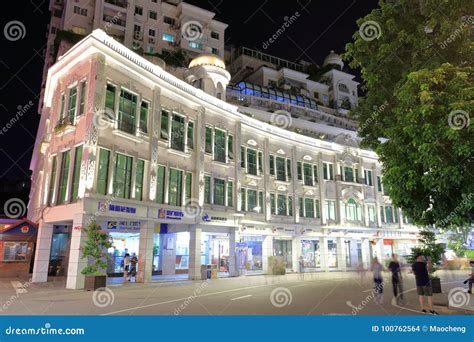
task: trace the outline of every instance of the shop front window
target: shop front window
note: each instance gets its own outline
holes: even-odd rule
[[[331,268],[336,268],[338,267],[337,252],[337,244],[335,240],[329,240],[327,241],[328,253],[328,267]]]
[[[26,261],[27,257],[28,247],[28,242],[24,242],[6,241],[3,244],[3,261],[7,262],[10,261]]]
[[[279,257],[283,260],[287,269],[291,269],[292,267],[292,241],[290,240],[286,240],[274,239],[273,244],[274,253],[273,254],[274,256]]]
[[[263,262],[262,245],[264,237],[262,236],[243,236],[240,243],[238,243],[237,251],[238,267],[239,269],[249,271],[262,271],[263,267]]]
[[[304,268],[316,268],[321,267],[320,261],[321,259],[320,255],[319,240],[301,240],[301,254],[303,261]]]

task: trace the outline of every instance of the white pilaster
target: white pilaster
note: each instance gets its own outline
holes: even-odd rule
[[[337,250],[338,268],[339,270],[344,271],[346,270],[346,258],[345,260],[346,255],[344,238],[340,237],[338,237],[337,240]]]
[[[201,280],[201,240],[202,230],[201,226],[197,225],[191,228],[190,232],[189,251],[189,279],[194,280]]]
[[[229,275],[232,276],[238,276],[237,262],[236,257],[236,241],[238,241],[238,233],[237,229],[232,227],[230,232],[229,235]]]
[[[138,263],[137,282],[146,283],[151,281],[153,258],[153,235],[155,230],[154,227],[154,223],[148,220],[140,229],[139,248]]]
[[[66,288],[71,289],[82,289],[84,286],[84,276],[80,273],[86,265],[87,267],[87,259],[81,258],[82,254],[81,249],[83,246],[87,236],[81,228],[89,223],[90,216],[88,216],[81,214],[75,214],[73,218],[73,222],[72,226],[69,258]]]
[[[40,220],[37,236],[37,240],[34,265],[32,277],[32,282],[47,282],[48,273],[52,239],[53,229],[53,224],[47,224]]]
[[[262,269],[264,273],[268,273],[268,258],[269,256],[273,256],[273,237],[271,236],[266,236],[262,244]]]

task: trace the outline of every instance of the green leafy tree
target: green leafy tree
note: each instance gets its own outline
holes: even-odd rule
[[[101,227],[94,222],[92,222],[86,227],[81,228],[85,233],[87,238],[84,245],[81,249],[82,253],[82,258],[92,258],[92,263],[84,268],[81,272],[84,275],[103,275],[105,274],[101,271],[107,268],[107,259],[111,257],[107,253],[108,248],[112,247],[112,241],[110,235],[101,231]]]
[[[431,264],[429,270],[430,275],[433,276],[436,269],[436,265],[440,262],[445,251],[444,245],[436,242],[436,232],[426,228],[420,231],[420,240],[421,245],[416,247],[412,248],[411,253],[406,260],[410,263],[416,262],[416,255],[422,255],[430,258]]]
[[[395,206],[400,207],[418,226],[435,224],[439,227],[463,226],[472,220],[474,172],[472,156],[474,138],[472,128],[469,124],[474,102],[472,57],[474,53],[471,25],[474,19],[474,2],[461,0],[440,1],[428,0],[408,0],[390,1],[379,2],[379,7],[365,17],[358,20],[360,30],[353,35],[354,42],[347,45],[345,57],[353,68],[360,68],[365,96],[351,114],[359,123],[359,133],[363,140],[363,145],[376,151],[383,165],[383,182]],[[381,111],[373,111],[387,101],[388,105]]]

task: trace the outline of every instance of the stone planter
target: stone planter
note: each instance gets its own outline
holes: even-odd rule
[[[94,291],[98,289],[99,288],[106,287],[106,279],[107,279],[106,275],[96,276],[87,276],[86,274],[85,279],[84,290],[89,291]]]

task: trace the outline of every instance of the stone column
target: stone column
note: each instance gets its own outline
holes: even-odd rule
[[[233,277],[238,275],[237,262],[236,257],[237,259],[236,250],[236,243],[238,240],[238,233],[237,228],[231,227],[231,231],[229,234],[229,275]]]
[[[34,266],[33,270],[32,279],[33,282],[45,282],[47,281],[49,266],[51,248],[53,229],[54,228],[53,224],[48,224],[43,221],[40,221],[37,236],[37,237]]]
[[[71,289],[80,289],[84,288],[84,276],[80,273],[86,265],[87,267],[87,259],[81,259],[82,254],[81,249],[83,246],[87,236],[81,228],[89,223],[90,216],[81,214],[75,214],[73,217],[73,224],[72,226],[69,259],[66,288]]]
[[[292,240],[292,261],[293,267],[292,267],[294,272],[299,272],[299,258],[301,254],[301,238],[299,237],[294,237]]]
[[[346,271],[346,255],[344,238],[340,237],[338,238],[337,239],[337,253],[338,265],[338,269],[342,271]]]
[[[381,238],[376,240],[376,245],[373,247],[375,247],[376,255],[378,259],[378,260],[382,265],[383,263],[384,256],[383,251],[383,239]]]
[[[153,254],[153,235],[155,230],[154,227],[154,223],[148,220],[140,229],[139,248],[137,278],[137,282],[146,283],[150,282],[152,274]]]
[[[162,251],[162,275],[174,275],[176,267],[176,244],[177,234],[165,234],[162,238],[162,243],[161,247]]]
[[[363,266],[364,268],[368,268],[370,266],[371,260],[370,249],[370,245],[369,247],[370,242],[368,238],[362,238],[361,242],[362,254],[362,260]]]
[[[273,237],[271,236],[266,236],[262,244],[262,270],[264,273],[268,273],[268,258],[269,256],[273,256]]]
[[[201,280],[201,241],[202,227],[198,225],[194,226],[196,227],[191,227],[190,233],[189,252],[189,279],[194,280]]]
[[[320,252],[321,258],[321,269],[326,272],[329,271],[328,262],[328,238],[326,237],[322,237],[320,240],[320,246],[321,254]]]

